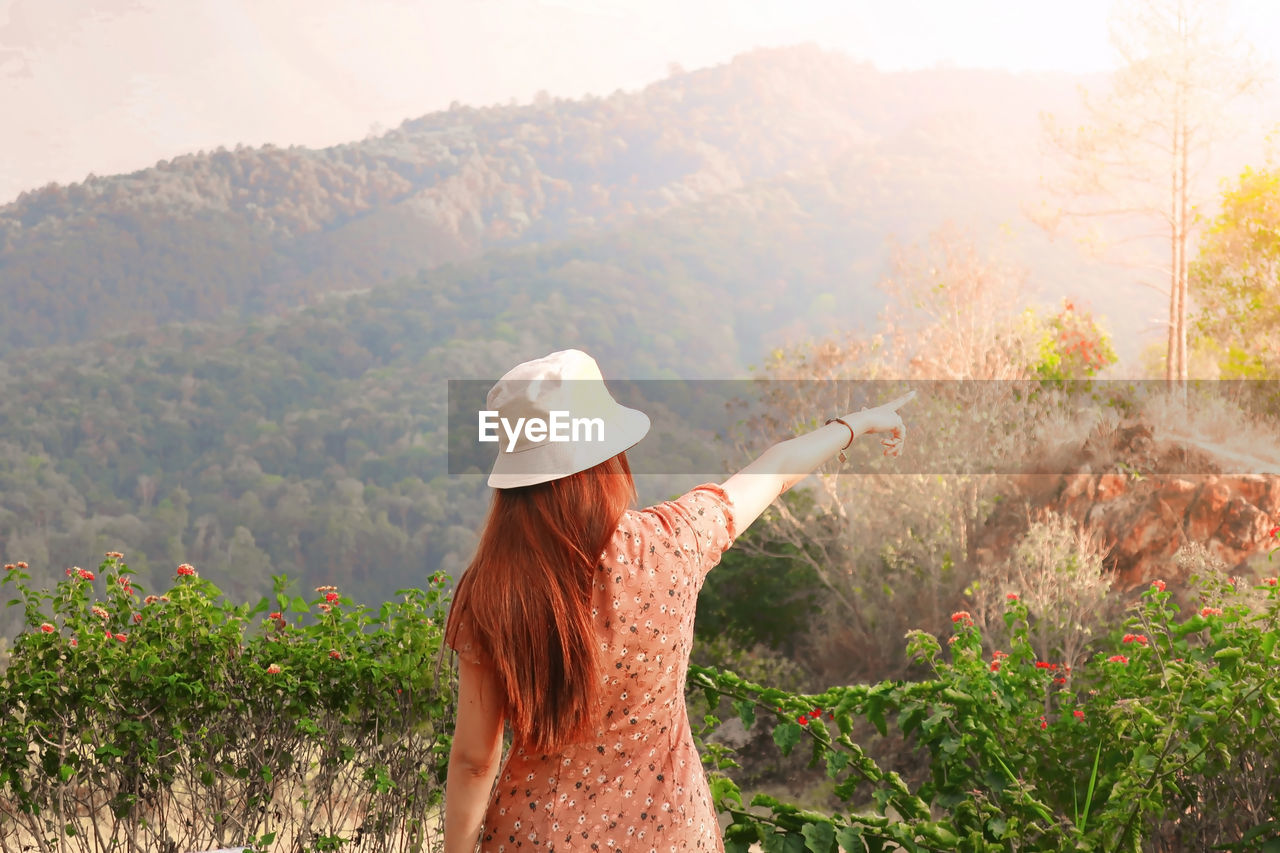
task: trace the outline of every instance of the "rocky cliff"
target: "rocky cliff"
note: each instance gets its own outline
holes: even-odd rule
[[[1137,421],[1095,431],[1082,442],[1066,442],[1047,452],[1031,472],[1012,481],[1012,488],[989,518],[976,543],[978,560],[999,558],[1026,528],[1029,520],[1048,509],[1069,516],[1099,532],[1110,549],[1108,560],[1114,573],[1114,588],[1123,591],[1148,584],[1153,578],[1178,579],[1179,570],[1172,557],[1186,543],[1198,543],[1233,571],[1242,570],[1249,558],[1265,552],[1274,542],[1268,532],[1280,522],[1280,470],[1273,464],[1188,438],[1160,438],[1151,423]]]

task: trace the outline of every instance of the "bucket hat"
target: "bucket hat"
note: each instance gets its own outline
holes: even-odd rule
[[[487,484],[494,488],[514,488],[546,482],[584,471],[631,448],[647,434],[651,421],[645,413],[618,404],[606,387],[596,360],[580,350],[568,349],[520,364],[508,371],[490,390],[486,399],[487,410],[479,414],[481,441],[497,441],[499,452]]]

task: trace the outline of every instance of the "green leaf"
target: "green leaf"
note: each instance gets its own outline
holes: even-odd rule
[[[744,728],[749,729],[753,726],[755,719],[755,708],[754,703],[744,699],[734,700],[732,705],[733,709],[740,719],[743,724]]]
[[[845,853],[866,853],[867,847],[862,836],[862,831],[860,827],[846,826],[839,829],[837,833],[838,848]]]
[[[775,727],[772,735],[773,739],[784,755],[788,755],[794,746],[801,740],[801,727],[795,722],[788,721],[779,724]]]
[[[777,832],[762,839],[762,848],[765,853],[805,853],[806,847],[804,839],[799,835],[788,833]]]
[[[822,822],[806,823],[800,830],[805,840],[805,848],[812,853],[832,853],[836,845],[834,828],[833,824]]]

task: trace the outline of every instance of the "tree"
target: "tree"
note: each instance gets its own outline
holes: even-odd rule
[[[1214,344],[1222,378],[1262,378],[1280,375],[1280,167],[1257,170],[1245,168],[1236,185],[1224,191],[1219,215],[1213,220],[1190,272],[1190,286],[1202,309],[1196,318],[1197,331]]]
[[[1258,88],[1262,77],[1250,49],[1224,30],[1226,0],[1120,0],[1112,19],[1112,42],[1123,64],[1113,77],[1110,91],[1102,99],[1081,93],[1089,123],[1068,129],[1046,116],[1046,131],[1052,145],[1064,155],[1065,173],[1049,187],[1068,204],[1042,223],[1051,226],[1062,219],[1086,222],[1111,221],[1111,245],[1161,237],[1168,241],[1168,265],[1152,265],[1168,275],[1167,294],[1169,299],[1165,378],[1187,379],[1187,305],[1188,257],[1194,229],[1193,203],[1199,196],[1206,158],[1214,136],[1228,124],[1226,108],[1231,101]]]

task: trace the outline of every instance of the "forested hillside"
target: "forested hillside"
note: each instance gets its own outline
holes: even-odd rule
[[[922,221],[935,221],[942,209],[981,221],[1008,220],[1036,183],[1036,111],[1071,106],[1075,81],[1065,77],[1022,77],[1000,72],[946,71],[887,74],[815,48],[757,51],[720,67],[675,75],[636,93],[481,109],[461,107],[411,120],[382,136],[322,150],[266,146],[180,156],[143,171],[34,190],[0,211],[0,351],[80,340],[172,322],[262,315],[305,304],[320,293],[370,288],[423,268],[474,258],[489,248],[544,241],[689,205],[763,180],[823,170],[842,158],[854,157],[862,173],[847,203],[880,240],[887,234],[910,240]],[[1022,183],[1015,195],[981,181],[994,176]],[[956,195],[954,183],[974,183],[977,190]],[[902,193],[904,181],[926,192]]]

